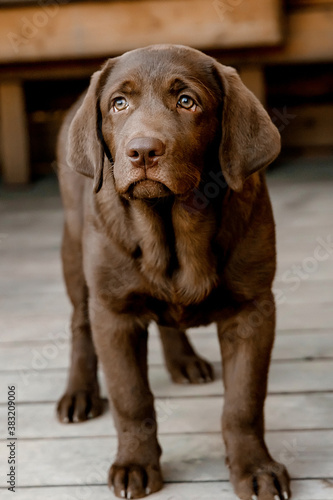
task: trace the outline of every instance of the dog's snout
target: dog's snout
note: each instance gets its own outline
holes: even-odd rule
[[[128,144],[126,149],[126,153],[133,165],[142,168],[149,168],[156,165],[158,158],[164,155],[165,151],[165,145],[162,141],[157,138],[145,137],[140,138],[135,138],[131,140]]]

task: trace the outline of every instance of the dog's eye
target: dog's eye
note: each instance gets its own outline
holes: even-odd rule
[[[115,112],[118,112],[126,109],[129,105],[127,101],[124,97],[118,97],[113,100],[113,108]]]
[[[182,95],[179,99],[177,105],[179,107],[181,107],[188,110],[195,110],[196,106],[196,105],[193,99],[187,95]]]

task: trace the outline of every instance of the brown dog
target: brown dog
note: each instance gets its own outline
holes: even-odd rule
[[[195,353],[185,334],[185,328],[216,322],[223,360],[225,400],[222,422],[231,479],[238,497],[245,500],[256,498],[263,500],[287,499],[290,495],[288,474],[283,466],[273,461],[265,445],[263,408],[266,393],[267,375],[274,336],[275,310],[271,287],[275,271],[275,240],[273,215],[262,169],[275,159],[280,149],[279,133],[259,102],[242,83],[236,71],[193,49],[181,46],[163,45],[136,50],[110,60],[92,77],[88,91],[70,111],[61,131],[59,143],[59,170],[65,217],[62,253],[66,284],[74,309],[72,323],[73,340],[72,363],[67,390],[57,406],[60,421],[81,421],[101,413],[95,349],[104,371],[119,441],[117,458],[110,471],[109,482],[117,497],[140,498],[162,488],[162,477],[159,463],[161,449],[157,440],[154,404],[147,377],[147,327],[152,320],[159,325],[167,366],[174,382],[208,382],[214,377],[210,365]]]

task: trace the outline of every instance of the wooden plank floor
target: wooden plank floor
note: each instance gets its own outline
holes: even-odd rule
[[[113,498],[106,485],[107,470],[116,450],[116,432],[106,404],[104,416],[86,423],[66,426],[58,423],[55,417],[55,404],[64,389],[69,356],[69,304],[64,291],[59,255],[62,226],[62,212],[55,179],[47,179],[22,192],[12,193],[0,192],[0,285],[1,289],[0,342],[0,418],[2,434],[0,461],[0,498],[11,498],[6,488],[6,451],[7,385],[17,385],[18,417],[17,425],[18,445],[18,488],[15,498],[22,500],[104,500]],[[292,478],[293,498],[300,500],[333,500],[333,247],[333,159],[313,160],[302,159],[269,172],[269,182],[277,226],[278,252],[278,270],[274,287],[278,304],[278,329],[271,369],[266,411],[267,440],[273,456],[287,465]],[[224,463],[224,448],[220,435],[220,417],[223,404],[223,390],[218,346],[215,330],[212,326],[191,331],[191,337],[199,352],[214,363],[217,381],[205,386],[172,386],[164,367],[159,342],[155,329],[151,328],[149,351],[151,383],[156,397],[160,439],[164,451],[162,463],[166,485],[162,492],[151,496],[152,500],[231,500],[236,498],[228,481],[228,473]],[[102,392],[105,397],[105,386],[101,375]]]

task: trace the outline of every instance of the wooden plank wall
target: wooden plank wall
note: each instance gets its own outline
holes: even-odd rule
[[[202,49],[235,48],[276,45],[282,42],[282,33],[280,19],[280,0],[249,0],[230,3],[219,0],[208,2],[204,0],[143,0],[139,1],[89,2],[75,4],[22,7],[2,10],[0,20],[0,39],[2,43],[0,62],[31,61],[77,58],[102,57],[120,53],[138,47],[158,43],[174,43],[188,45]]]

